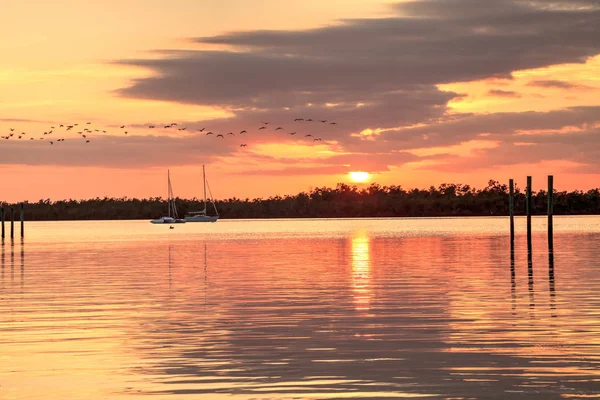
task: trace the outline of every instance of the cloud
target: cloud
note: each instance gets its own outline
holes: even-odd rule
[[[522,112],[482,114],[463,114],[455,116],[451,119],[443,119],[436,123],[414,128],[404,128],[383,133],[383,139],[395,143],[394,149],[407,149],[446,146],[473,140],[483,135],[489,140],[512,140],[522,142],[524,137],[518,134],[527,131],[559,130],[569,127],[585,128],[600,122],[600,106],[595,107],[577,107],[547,112]],[[565,133],[564,137],[568,139],[570,135]],[[527,136],[527,142],[530,138],[536,135]]]
[[[248,135],[220,143],[197,133],[181,137],[100,137],[88,146],[67,142],[55,147],[14,143],[2,144],[0,155],[5,163],[135,166],[199,163],[237,154],[241,141],[248,141],[250,151],[256,143],[294,143],[306,134],[311,134],[343,153],[318,160],[324,171],[341,171],[345,168],[385,171],[390,167],[431,158],[416,157],[410,150],[455,145],[476,139],[483,134],[502,143],[498,153],[488,150],[477,150],[481,157],[502,154],[505,159],[492,162],[520,162],[519,156],[547,148],[553,151],[557,144],[540,142],[530,146],[515,146],[513,142],[524,142],[518,133],[524,130],[559,130],[564,127],[578,126],[585,130],[598,121],[600,107],[582,107],[543,113],[535,112],[456,115],[449,113],[448,102],[465,95],[441,91],[437,85],[501,77],[509,79],[514,71],[564,63],[583,62],[600,51],[600,1],[501,0],[490,2],[475,0],[421,0],[393,4],[394,17],[344,20],[333,25],[315,29],[288,31],[257,30],[194,38],[199,50],[163,51],[160,58],[117,60],[116,64],[150,69],[150,76],[135,80],[115,93],[124,97],[223,107],[233,114],[232,118],[184,122],[191,131],[204,127],[219,133],[248,131]],[[565,155],[576,158],[592,152],[589,142],[578,137]],[[567,88],[568,82],[539,80],[530,85]],[[283,131],[257,130],[265,120],[284,127]],[[364,140],[356,135],[366,129],[378,131],[376,140]],[[335,121],[338,125],[293,122],[294,118]],[[503,97],[518,97],[519,93],[494,89],[488,94]],[[225,50],[204,50],[202,46],[215,44]],[[294,174],[294,168],[283,168],[281,173]],[[436,156],[435,160],[450,160],[449,156]],[[300,171],[314,173],[312,166]],[[258,158],[249,151],[245,157]],[[293,137],[285,133],[299,132]]]
[[[527,86],[536,87],[548,88],[569,89],[579,88],[580,89],[589,89],[589,86],[574,84],[566,81],[558,80],[533,80],[527,84]]]
[[[134,81],[132,86],[118,91],[123,96],[159,99],[198,104],[270,108],[280,106],[294,107],[309,102],[320,104],[326,101],[367,102],[371,94],[401,90],[408,91],[418,86],[482,79],[494,76],[509,76],[513,71],[567,62],[581,62],[600,51],[600,12],[595,1],[581,2],[582,8],[573,8],[571,1],[498,1],[492,6],[471,0],[434,1],[427,0],[396,4],[398,16],[390,18],[346,20],[337,25],[304,31],[260,31],[238,32],[194,39],[198,44],[216,44],[230,46],[231,51],[179,51],[168,53],[164,59],[122,60],[118,63],[149,68],[155,72],[155,76]]]
[[[518,98],[522,97],[520,94],[514,91],[506,91],[497,89],[493,89],[488,91],[488,95],[497,97],[510,98]]]
[[[107,136],[93,136],[88,143],[79,138],[69,138],[62,134],[66,138],[64,142],[57,142],[55,137],[52,146],[49,142],[53,139],[48,137],[43,140],[1,140],[0,145],[0,158],[4,164],[27,165],[98,166],[107,166],[121,168],[128,168],[183,165],[196,165],[217,160],[221,157],[233,154],[239,149],[239,142],[230,139],[220,142],[212,137],[196,136],[183,137],[153,136],[131,136],[127,137]]]
[[[234,112],[235,117],[218,123],[252,127],[265,117],[287,125],[298,116],[340,121],[338,126],[319,133],[353,151],[358,147],[370,147],[375,154],[381,153],[381,144],[368,144],[352,135],[367,129],[391,131],[385,138],[393,142],[389,150],[403,150],[415,145],[428,147],[461,143],[474,135],[452,129],[458,124],[476,126],[480,120],[470,116],[457,122],[447,114],[449,101],[462,95],[440,91],[435,85],[497,77],[510,78],[513,71],[569,62],[583,62],[600,51],[600,6],[598,1],[539,1],[501,0],[484,4],[477,0],[421,0],[393,4],[396,16],[383,18],[343,20],[334,25],[315,29],[288,31],[261,30],[229,33],[192,39],[199,45],[219,45],[227,50],[195,50],[163,52],[160,59],[120,60],[116,63],[150,69],[154,76],[134,80],[131,85],[116,91],[121,96],[225,107]],[[529,118],[542,125],[544,116],[501,114],[481,121],[489,126],[477,128],[480,132],[504,130],[508,133],[520,118]],[[490,96],[519,97],[517,92],[490,90]],[[411,125],[425,125],[424,129],[408,130]]]
[[[425,169],[448,172],[470,172],[502,166],[521,164],[534,164],[546,161],[566,161],[579,163],[578,167],[567,167],[563,172],[598,173],[597,166],[600,162],[600,128],[591,127],[575,133],[566,134],[555,132],[532,135],[527,137],[527,145],[523,147],[523,143],[513,138],[507,139],[498,146],[492,149],[477,149],[473,157],[454,158],[446,160],[441,159],[437,164],[424,166]]]

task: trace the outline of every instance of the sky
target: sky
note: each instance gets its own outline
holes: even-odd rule
[[[491,178],[505,183],[511,177],[523,188],[527,174],[533,176],[535,190],[543,188],[548,174],[553,174],[558,190],[591,189],[600,185],[600,0],[426,0],[404,1],[351,0],[328,1],[232,0],[137,0],[90,2],[71,0],[11,2],[0,0],[3,18],[0,28],[0,132],[0,147],[1,201],[105,197],[166,197],[166,174],[170,169],[174,194],[185,198],[202,197],[201,173],[203,163],[215,198],[248,198],[288,194],[352,181],[350,172],[362,171],[370,173],[367,183],[421,188],[452,182],[484,187]],[[67,132],[60,125],[78,125]],[[84,126],[93,131],[81,137]]]

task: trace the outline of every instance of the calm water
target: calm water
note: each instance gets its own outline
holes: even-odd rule
[[[537,399],[600,398],[600,217],[555,219],[555,253],[552,260],[546,248],[545,219],[536,219],[532,259],[528,260],[522,219],[517,220],[517,246],[512,259],[507,238],[507,218],[437,219],[221,221],[215,224],[185,224],[172,229],[143,222],[66,222],[28,223],[26,241],[5,242],[1,247],[0,306],[0,399],[169,399],[192,398],[220,399],[467,398],[532,398]]]

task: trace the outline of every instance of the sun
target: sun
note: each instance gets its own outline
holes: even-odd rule
[[[357,182],[365,182],[370,178],[370,174],[367,172],[358,171],[354,171],[349,173],[349,176],[352,181]]]

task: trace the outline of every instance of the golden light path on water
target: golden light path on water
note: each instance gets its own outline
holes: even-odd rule
[[[157,399],[202,398],[218,399],[463,398],[592,399],[600,397],[600,282],[597,244],[600,237],[600,217],[555,217],[555,253],[547,253],[544,218],[534,218],[534,253],[528,258],[523,234],[524,220],[517,218],[517,244],[514,254],[509,251],[506,218],[221,221],[215,224],[187,224],[174,227],[152,226],[146,221],[28,223],[24,242],[5,240],[0,249],[0,399],[122,399],[146,397]]]
[[[352,283],[355,294],[354,300],[356,304],[356,310],[369,311],[370,295],[370,279],[369,238],[367,232],[358,232],[351,238],[352,270]]]

